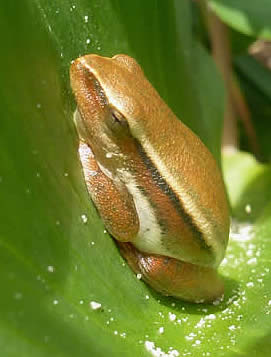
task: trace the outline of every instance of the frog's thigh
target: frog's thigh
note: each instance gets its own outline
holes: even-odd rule
[[[118,243],[121,252],[135,273],[141,273],[144,281],[145,281],[156,290],[165,295],[172,296],[193,302],[210,302],[223,295],[224,289],[223,284],[215,270],[211,268],[203,267],[181,261],[176,259],[158,255],[154,255],[143,253],[136,249],[131,243]]]
[[[86,184],[89,193],[95,205],[109,232],[117,239],[121,241],[132,241],[139,229],[139,223],[137,214],[133,200],[131,196],[124,185],[120,190],[116,187],[112,180],[103,173],[99,167],[89,146],[81,140],[79,148],[79,153],[83,169]]]

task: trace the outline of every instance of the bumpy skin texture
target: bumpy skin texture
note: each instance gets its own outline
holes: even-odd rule
[[[88,145],[81,141],[79,147],[79,153],[84,173],[85,180],[88,191],[108,230],[113,236],[117,236],[119,240],[124,242],[133,240],[139,229],[139,223],[132,197],[130,196],[128,192],[124,187],[120,188],[115,186],[111,180],[102,172],[97,163],[91,150]]]
[[[177,119],[145,77],[141,69],[134,59],[124,55],[118,55],[112,58],[101,57],[96,55],[88,55],[76,60],[71,67],[71,83],[78,105],[76,124],[80,139],[80,157],[88,190],[108,230],[118,242],[121,252],[135,272],[141,272],[145,281],[154,288],[164,294],[178,297],[191,301],[210,301],[221,295],[224,287],[215,270],[223,258],[228,240],[229,224],[229,215],[222,177],[214,159],[208,150],[196,135]]]
[[[183,300],[200,303],[201,302],[209,303],[210,302],[223,295],[224,290],[223,284],[214,269],[184,262],[176,259],[157,255],[145,254],[139,251],[131,244],[118,242],[119,247],[122,254],[126,259],[128,263],[136,273],[142,274],[143,278],[150,286],[164,295],[177,297]]]

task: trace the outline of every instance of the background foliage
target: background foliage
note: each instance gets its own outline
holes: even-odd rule
[[[112,240],[104,230],[103,226],[87,195],[77,155],[77,137],[71,120],[75,104],[71,94],[68,75],[70,61],[80,55],[93,52],[108,56],[123,52],[135,57],[143,67],[147,76],[177,115],[198,134],[219,161],[224,104],[223,82],[209,54],[205,36],[199,36],[197,31],[201,16],[194,3],[184,0],[174,1],[70,0],[65,1],[26,0],[1,3],[0,28],[2,53],[0,79],[0,196],[1,200],[0,217],[0,348],[2,356],[51,356],[182,356],[267,356],[270,349],[271,326],[269,315],[271,311],[270,250],[270,173],[269,122],[271,90],[270,72],[246,53],[247,45],[257,37],[270,38],[271,25],[267,14],[271,9],[268,0],[255,2],[211,0],[210,4],[217,13],[232,29],[231,38],[236,72],[249,101],[265,164],[259,164],[250,153],[235,153],[224,158],[223,167],[235,222],[231,241],[226,258],[220,270],[225,279],[226,293],[224,301],[217,305],[193,305],[160,296],[139,281],[125,264]],[[92,301],[100,303],[102,308],[94,311],[88,304]],[[242,148],[249,148],[241,128]]]

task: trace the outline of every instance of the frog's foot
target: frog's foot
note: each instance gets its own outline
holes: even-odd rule
[[[224,287],[222,282],[218,275],[216,270],[208,267],[204,267],[189,263],[184,262],[176,259],[159,255],[154,255],[140,252],[131,243],[126,243],[118,242],[121,253],[125,258],[136,274],[141,273],[144,281],[145,281],[156,290],[164,295],[176,297],[191,302],[211,302],[223,295]]]

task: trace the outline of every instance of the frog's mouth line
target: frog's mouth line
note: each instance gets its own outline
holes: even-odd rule
[[[73,121],[77,131],[80,139],[86,142],[85,138],[87,137],[86,127],[85,126],[84,121],[83,121],[79,111],[77,107],[73,115]]]

